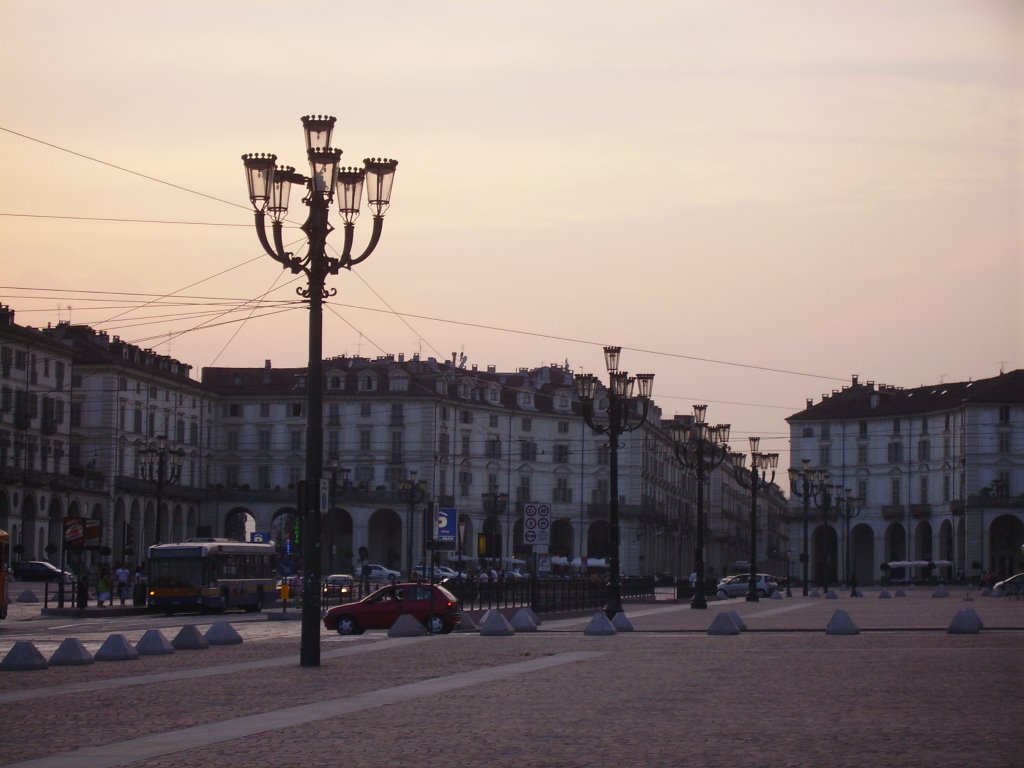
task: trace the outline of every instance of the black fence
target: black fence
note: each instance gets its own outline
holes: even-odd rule
[[[607,586],[604,582],[583,578],[539,578],[509,579],[496,582],[485,582],[455,579],[446,580],[443,585],[459,598],[462,603],[463,610],[473,610],[530,606],[536,614],[597,610],[603,607],[607,601]],[[620,595],[623,600],[653,600],[655,596],[653,578],[624,578],[621,583]]]

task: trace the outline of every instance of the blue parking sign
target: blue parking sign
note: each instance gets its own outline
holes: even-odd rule
[[[442,550],[454,550],[455,548],[458,519],[458,511],[454,508],[439,508],[436,513],[435,520],[435,549]]]

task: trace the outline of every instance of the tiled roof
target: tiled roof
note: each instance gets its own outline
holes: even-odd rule
[[[1018,369],[992,378],[963,382],[937,384],[908,389],[857,383],[826,396],[819,402],[787,418],[788,422],[836,420],[901,416],[948,411],[966,404],[992,404],[1011,405],[1024,403],[1024,369]]]

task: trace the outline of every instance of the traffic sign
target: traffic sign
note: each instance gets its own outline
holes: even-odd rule
[[[549,504],[527,503],[524,508],[523,542],[528,545],[539,545],[546,546],[550,545],[551,508]]]

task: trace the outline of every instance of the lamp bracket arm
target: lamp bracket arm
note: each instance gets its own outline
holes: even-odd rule
[[[377,246],[381,235],[383,224],[383,215],[375,215],[373,218],[373,228],[370,239],[365,249],[357,258],[345,258],[343,265],[346,269],[350,269],[354,266],[360,263],[369,257]],[[347,228],[346,235],[346,242],[348,242],[349,237]],[[348,248],[345,252],[348,253]]]
[[[283,243],[281,237],[281,225],[278,221],[273,224],[274,232],[274,236],[276,248],[271,246],[266,230],[266,216],[264,211],[257,211],[255,214],[255,224],[259,242],[269,256],[285,266],[290,266],[292,254],[284,252]]]

